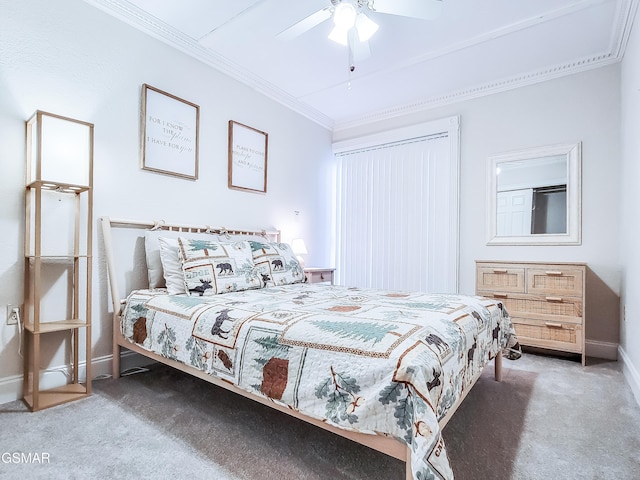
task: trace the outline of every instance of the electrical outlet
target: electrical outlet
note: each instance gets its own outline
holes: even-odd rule
[[[14,309],[18,309],[19,312],[20,310],[18,305],[7,304],[6,317],[6,321],[7,325],[14,325],[18,323],[18,319],[16,315],[15,315],[13,311]]]

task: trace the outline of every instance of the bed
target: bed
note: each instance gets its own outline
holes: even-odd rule
[[[406,462],[406,479],[453,478],[441,431],[471,389],[489,361],[494,360],[496,380],[500,381],[502,350],[517,343],[509,315],[499,301],[475,296],[388,291],[306,283],[302,269],[286,244],[280,243],[279,232],[227,230],[207,227],[101,218],[113,313],[113,376],[119,377],[122,347],[176,368]],[[144,242],[145,259],[132,260],[123,247],[114,246],[114,229],[132,231],[138,258]],[[161,263],[151,257],[158,253],[148,246],[154,237],[160,245]],[[119,289],[123,278],[127,293],[123,298]]]

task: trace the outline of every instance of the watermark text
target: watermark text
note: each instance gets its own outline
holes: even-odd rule
[[[3,452],[0,456],[0,463],[5,464],[50,464],[50,454],[46,452]]]

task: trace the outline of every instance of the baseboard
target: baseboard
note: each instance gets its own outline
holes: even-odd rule
[[[22,398],[23,378],[21,374],[0,379],[0,404],[11,402]],[[66,365],[47,369],[41,373],[40,382],[42,390],[58,387],[68,383],[68,375],[70,367]],[[111,376],[111,371],[113,354],[92,359],[92,375],[94,379],[104,376]],[[134,352],[127,350],[121,353],[121,366],[122,370],[149,365],[150,359]],[[79,375],[82,382],[86,377],[86,363],[82,362],[79,366]]]
[[[637,402],[640,407],[640,374],[633,364],[628,356],[622,347],[619,347],[618,351],[622,366],[623,373],[627,381],[631,388]]]
[[[585,349],[587,357],[591,357],[610,360],[618,360],[618,344],[616,343],[596,341],[597,340],[585,340]]]
[[[586,340],[585,345],[587,356],[612,360],[620,359],[622,364],[624,374],[630,386],[639,405],[640,405],[640,374],[631,362],[621,346],[613,343]],[[16,375],[0,379],[0,404],[6,403],[20,399],[22,395],[22,389],[23,375]],[[43,389],[54,388],[65,384],[67,379],[64,373],[68,371],[69,366],[62,366],[49,369],[42,374],[41,383]],[[131,351],[125,350],[121,355],[121,370],[149,365],[150,359]],[[112,354],[92,359],[93,378],[111,375]],[[80,378],[84,378],[86,374],[85,368],[86,364],[82,363],[80,367]]]

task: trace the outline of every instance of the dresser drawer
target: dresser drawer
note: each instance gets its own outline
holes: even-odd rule
[[[512,317],[512,321],[514,325],[519,342],[523,345],[540,347],[578,353],[582,352],[583,348],[583,326],[580,324],[539,320],[528,318]]]
[[[510,268],[506,266],[495,265],[497,266],[485,265],[487,266],[478,266],[477,273],[476,284],[477,290],[484,291],[495,291],[521,293],[525,292],[525,268]]]
[[[584,270],[549,265],[538,268],[527,268],[527,293],[542,295],[551,294],[554,296],[569,296],[582,297],[583,293],[583,278]]]
[[[502,302],[513,322],[519,342],[524,345],[581,354],[583,366],[585,363],[584,336],[586,322],[585,315],[585,298],[586,264],[580,263],[513,261],[476,261],[476,294]]]
[[[511,316],[525,316],[540,319],[550,319],[554,321],[562,321],[574,323],[582,323],[583,312],[582,307],[582,300],[570,297],[541,296],[511,294],[494,293],[484,295],[502,302]]]

